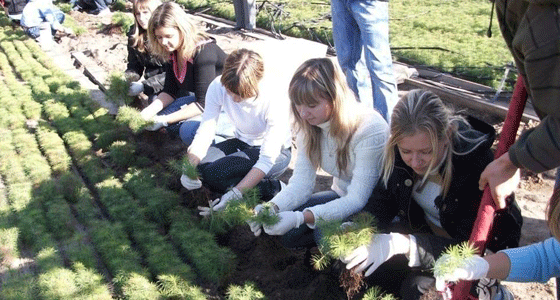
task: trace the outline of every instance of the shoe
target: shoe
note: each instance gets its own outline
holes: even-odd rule
[[[91,11],[90,13],[101,17],[104,16],[112,14],[109,8],[104,8],[106,9],[96,9]]]
[[[500,281],[496,279],[483,278],[473,284],[471,288],[471,294],[477,295],[479,300],[514,300],[514,296],[511,292],[507,287],[500,284]]]

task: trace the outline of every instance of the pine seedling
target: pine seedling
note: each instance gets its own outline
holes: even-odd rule
[[[117,0],[113,3],[112,7],[116,10],[120,10],[112,14],[112,23],[117,26],[121,26],[123,34],[127,34],[132,26],[134,25],[134,18],[129,15],[130,14],[123,13],[124,9],[119,9],[119,7],[125,7],[125,1],[123,0]]]
[[[318,220],[317,225],[321,230],[323,234],[319,247],[321,254],[313,256],[314,267],[319,270],[323,269],[329,264],[332,259],[338,259],[339,257],[348,255],[355,249],[361,246],[364,246],[370,243],[372,237],[376,232],[374,225],[374,218],[370,213],[362,212],[352,218],[352,223],[344,226],[342,220],[336,220],[330,221]]]
[[[456,245],[452,245],[448,247],[436,261],[433,269],[435,277],[443,277],[450,274],[459,267],[463,266],[465,261],[470,258],[474,257],[478,252],[477,248],[467,241]]]
[[[138,110],[128,106],[123,106],[119,108],[116,118],[116,121],[122,124],[127,126],[135,133],[137,133],[153,123],[152,121],[147,121],[143,119]]]
[[[217,233],[222,233],[227,231],[227,229],[237,225],[243,224],[247,221],[254,217],[254,213],[253,209],[260,201],[260,194],[258,188],[255,187],[251,189],[245,190],[242,198],[229,201],[223,210],[219,211],[210,210],[210,216],[208,220],[210,224],[210,231]]]
[[[250,221],[266,226],[272,226],[278,223],[280,220],[279,216],[277,215],[272,202],[267,202],[262,204],[262,208],[257,214],[250,217]]]
[[[168,166],[169,166],[171,170],[177,174],[183,174],[187,176],[189,178],[193,180],[200,179],[200,175],[198,171],[197,167],[190,163],[190,161],[187,155],[185,155],[179,160],[172,160],[168,162]]]
[[[362,299],[363,300],[395,300],[398,299],[391,294],[387,294],[383,292],[379,286],[374,286],[367,290],[367,291]]]
[[[128,96],[129,84],[124,77],[124,75],[119,72],[114,72],[110,74],[109,81],[109,87],[106,93],[107,100],[120,106],[127,105],[131,103],[133,98]]]
[[[255,284],[251,282],[245,282],[244,286],[232,285],[229,286],[226,293],[226,300],[254,300],[265,299],[264,294],[256,288]]]

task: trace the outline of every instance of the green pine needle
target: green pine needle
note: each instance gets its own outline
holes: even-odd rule
[[[457,268],[463,265],[465,260],[477,255],[478,251],[472,244],[467,241],[456,245],[449,246],[436,261],[434,267],[434,275],[437,277],[442,277],[453,272]]]

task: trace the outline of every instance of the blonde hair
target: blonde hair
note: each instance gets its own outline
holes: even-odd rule
[[[452,178],[452,154],[465,155],[472,151],[486,139],[486,135],[473,139],[462,136],[458,133],[459,123],[462,122],[467,123],[463,117],[455,114],[452,110],[446,107],[438,96],[430,91],[426,90],[416,89],[409,92],[401,98],[394,108],[391,118],[390,131],[390,136],[385,148],[383,163],[383,183],[387,186],[389,178],[393,170],[397,148],[397,144],[405,137],[411,136],[421,132],[426,133],[430,138],[432,149],[432,160],[422,180],[422,184],[434,170],[441,165],[443,169],[441,173],[442,177],[442,194],[445,197],[449,189]],[[476,142],[476,146],[464,153],[458,153],[454,151],[454,142],[459,138]],[[443,162],[438,160],[441,147],[445,147],[444,152]]]
[[[256,52],[246,49],[238,49],[230,53],[227,57],[225,61],[222,73],[221,82],[226,89],[244,99],[258,96],[258,85],[264,74],[264,64],[261,56]]]
[[[169,61],[169,54],[165,48],[159,44],[155,35],[155,31],[160,28],[172,28],[179,31],[181,42],[178,48],[178,56],[188,59],[194,58],[198,48],[199,43],[210,38],[191,20],[191,19],[187,13],[176,3],[172,2],[165,2],[158,7],[153,13],[148,26],[148,36],[152,52],[161,59],[165,61]]]
[[[138,22],[136,15],[136,13],[143,9],[146,9],[152,12],[162,3],[161,0],[134,0],[133,3],[133,10],[134,16],[135,30],[129,38],[129,44],[133,47],[137,48],[139,52],[143,52],[147,49],[145,46],[148,38],[147,34],[147,30],[141,27]]]
[[[552,195],[547,206],[547,223],[550,230],[552,234],[556,239],[560,241],[560,226],[559,222],[560,216],[560,188],[556,187],[554,190]]]
[[[350,142],[362,119],[359,115],[356,98],[348,86],[346,79],[339,67],[327,58],[314,58],[306,61],[298,68],[293,76],[289,85],[289,97],[291,101],[291,107],[295,120],[296,129],[303,132],[307,149],[307,154],[314,166],[318,169],[321,159],[321,129],[316,126],[312,126],[301,117],[296,106],[301,105],[316,105],[320,98],[331,103],[333,108],[330,120],[331,124],[329,134],[337,141],[336,158],[337,166],[341,173],[345,175],[348,162]]]

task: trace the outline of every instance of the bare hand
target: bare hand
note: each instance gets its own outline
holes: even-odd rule
[[[507,152],[489,164],[482,173],[479,182],[479,189],[482,190],[488,185],[495,203],[498,209],[502,209],[506,207],[506,199],[518,186],[520,179],[520,174],[519,169],[513,164],[509,158],[509,154]]]

